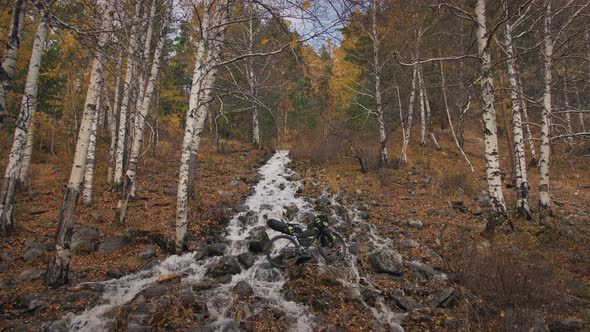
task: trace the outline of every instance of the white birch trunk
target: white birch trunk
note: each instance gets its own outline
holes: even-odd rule
[[[426,119],[425,100],[422,77],[420,66],[417,67],[419,67],[418,72],[418,78],[419,100],[420,109],[421,123],[421,132],[420,145],[425,146],[426,144]]]
[[[18,57],[18,52],[20,45],[24,25],[26,10],[26,0],[16,0],[13,11],[10,30],[5,46],[5,48],[0,69],[0,128],[2,127],[7,105],[7,95],[11,85],[16,68]]]
[[[47,13],[43,13],[38,25],[34,41],[23,95],[19,115],[15,125],[14,138],[12,147],[8,156],[8,163],[5,172],[0,195],[0,220],[1,224],[0,233],[5,234],[9,234],[14,228],[14,215],[16,187],[21,167],[31,121],[35,112],[38,88],[38,82],[40,66],[47,33],[49,17]]]
[[[115,159],[117,144],[117,118],[119,110],[120,102],[119,104],[120,86],[121,79],[122,73],[122,57],[123,55],[121,51],[118,58],[117,67],[117,74],[115,82],[115,86],[114,99],[112,103],[107,103],[111,105],[109,109],[108,121],[110,137],[110,147],[109,151],[108,162],[107,183],[113,184],[114,178],[114,173]],[[109,99],[108,91],[104,91],[106,92],[105,96]]]
[[[412,85],[409,99],[408,112],[408,116],[407,120],[405,133],[402,144],[402,148],[400,156],[400,164],[404,164],[407,163],[407,148],[409,144],[410,140],[412,123],[413,119],[413,112],[415,100],[415,93],[417,77],[417,66],[413,66],[413,74]]]
[[[426,85],[422,71],[420,71],[424,101],[425,105],[426,115],[426,125],[428,129],[429,135],[435,146],[437,150],[441,150],[441,148],[438,142],[432,125],[431,110],[428,94],[427,90]]]
[[[143,101],[148,78],[150,77],[146,77],[147,73],[150,50],[153,31],[153,19],[156,14],[156,8],[157,0],[151,0],[150,12],[146,15],[145,20],[147,20],[147,30],[145,33],[145,37],[143,49],[139,52],[140,56],[139,62],[137,66],[138,77],[137,81],[139,86],[135,102],[135,108],[133,128],[133,135],[137,132],[138,122],[138,118],[141,116],[140,111]],[[134,142],[134,137],[131,137],[130,142]],[[141,31],[137,33],[141,34]]]
[[[550,133],[552,110],[552,94],[551,90],[553,65],[553,52],[554,44],[551,35],[552,14],[551,5],[551,0],[546,1],[546,10],[544,24],[544,50],[543,54],[544,66],[544,82],[545,88],[543,100],[541,136],[539,166],[540,170],[539,189],[539,209],[542,215],[546,212],[551,213],[551,201],[549,193],[550,163]]]
[[[518,85],[520,102],[520,106],[523,119],[525,123],[524,129],[525,127],[526,139],[527,143],[531,157],[530,165],[537,167],[538,161],[536,150],[532,133],[530,126],[526,101],[524,100],[524,96],[521,78],[519,76],[518,81]]]
[[[529,197],[530,187],[528,183],[524,136],[523,134],[521,112],[521,103],[518,82],[518,75],[512,37],[512,26],[508,19],[505,24],[506,31],[505,34],[505,47],[507,58],[507,66],[509,77],[510,95],[512,106],[512,128],[514,144],[516,195],[517,193],[516,216],[523,216],[530,220],[531,212],[529,204]],[[505,8],[506,16],[509,17],[507,2],[504,2]]]
[[[131,103],[131,96],[133,73],[135,64],[134,55],[136,48],[138,34],[136,24],[133,24],[131,28],[130,39],[128,49],[125,79],[123,89],[123,97],[120,110],[119,119],[119,125],[117,139],[117,145],[115,155],[115,164],[114,187],[117,191],[122,189],[122,183],[124,163],[128,118],[131,119],[132,117],[128,115]],[[139,18],[140,2],[138,1],[135,7],[135,19]]]
[[[574,137],[570,135],[574,133],[572,124],[571,115],[569,112],[571,110],[569,100],[568,92],[567,75],[564,80],[564,100],[565,108],[566,114],[565,112],[566,127],[568,131],[567,134],[571,136],[567,138],[570,149],[572,149],[574,144]]]
[[[252,142],[255,148],[261,148],[260,129],[258,110],[256,103],[252,103]],[[257,80],[256,75],[254,71],[254,65],[253,58],[249,58],[246,63],[246,68],[248,76],[248,81],[250,92],[253,97],[257,97]],[[254,21],[254,11],[250,7],[250,11],[251,19],[249,20],[248,33],[248,48],[247,50],[250,54],[254,52],[254,39],[255,33],[253,25]],[[211,130],[213,121],[211,116],[209,116],[211,125]]]
[[[380,159],[379,159],[381,166],[385,166],[388,162],[387,139],[387,133],[384,120],[382,101],[381,78],[380,49],[380,40],[377,29],[377,13],[379,6],[379,1],[373,0],[372,21],[372,32],[373,54],[373,69],[375,81],[375,94],[376,112],[379,129],[380,151]]]
[[[208,43],[211,14],[209,10],[205,10],[202,20],[201,32],[202,38],[197,44],[196,59],[195,67],[193,73],[189,102],[189,108],[187,112],[187,116],[180,163],[176,215],[176,249],[181,252],[185,244],[187,233],[187,225],[189,189],[189,175],[192,141],[197,128],[197,109],[199,105],[199,99],[204,80],[206,76],[206,44]],[[205,0],[203,4],[205,8],[211,8],[211,0]]]
[[[120,202],[119,218],[119,222],[123,223],[125,221],[128,202],[134,198],[136,194],[136,181],[137,167],[143,142],[143,134],[144,130],[151,106],[152,97],[153,97],[156,85],[160,67],[161,56],[165,42],[167,21],[167,14],[164,14],[164,19],[162,20],[161,29],[154,54],[150,74],[144,96],[135,123],[135,130],[131,146],[131,150],[129,158],[128,167],[125,175],[124,196],[122,202]]]
[[[35,126],[34,119],[32,119],[27,134],[27,139],[25,148],[21,167],[19,173],[18,185],[16,186],[22,191],[29,191],[29,177],[32,160],[33,149],[34,147],[34,138]],[[34,111],[32,115],[34,118]]]
[[[102,82],[103,72],[103,50],[109,38],[115,11],[114,0],[107,0],[104,4],[104,13],[97,45],[98,49],[93,61],[89,84],[84,105],[83,117],[81,122],[69,181],[64,193],[63,204],[59,216],[59,221],[55,239],[55,250],[49,262],[45,278],[46,283],[50,286],[59,286],[68,282],[71,256],[70,248],[73,229],[76,219],[76,214],[81,184],[83,180],[85,167],[92,128],[93,120],[97,111],[97,102]]]
[[[96,106],[96,111],[92,120],[91,130],[87,154],[85,169],[84,173],[83,188],[83,204],[88,207],[92,206],[93,202],[93,182],[95,163],[96,148],[97,134],[99,116],[101,108],[101,104],[100,91],[99,92],[98,97],[95,102]]]
[[[491,202],[493,211],[498,219],[488,224],[492,226],[503,221],[507,213],[502,187],[497,133],[496,114],[494,103],[494,90],[492,74],[490,49],[488,43],[489,36],[487,32],[486,19],[486,0],[477,0],[476,9],[477,27],[476,32],[478,45],[478,49],[481,65],[481,78],[482,114],[484,129],[485,161],[486,176],[488,187],[488,192]]]
[[[580,128],[580,132],[584,132],[586,131],[584,117],[584,113],[580,112],[578,114],[578,120]],[[582,105],[581,104],[578,87],[576,87],[576,99],[578,107],[579,108],[581,109]]]

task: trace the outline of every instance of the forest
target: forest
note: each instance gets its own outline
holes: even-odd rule
[[[590,114],[590,0],[0,0],[0,168],[5,171],[0,190],[0,331],[590,331],[590,133],[585,124]]]

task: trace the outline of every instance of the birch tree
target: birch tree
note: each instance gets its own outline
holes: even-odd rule
[[[145,126],[151,106],[151,102],[153,97],[159,72],[162,53],[166,38],[166,26],[169,24],[167,18],[168,14],[164,12],[160,30],[161,29],[153,57],[151,69],[147,85],[138,114],[136,118],[134,132],[129,159],[124,181],[124,190],[123,199],[120,203],[119,222],[123,222],[126,216],[127,207],[130,200],[134,199],[136,192],[136,181],[137,167],[143,142],[143,134]]]
[[[5,115],[7,104],[7,96],[16,68],[18,57],[18,49],[19,51],[24,26],[26,11],[26,0],[15,0],[14,5],[9,33],[5,46],[5,48],[0,68],[0,129],[3,124],[3,120]]]
[[[86,160],[83,183],[83,204],[88,207],[93,205],[93,200],[93,186],[95,162],[96,152],[97,132],[99,120],[99,116],[101,108],[101,90],[99,90],[98,96],[96,102],[96,112],[95,112],[92,120],[90,137],[88,146],[88,150]],[[100,80],[104,80],[104,76],[103,78]]]
[[[121,51],[118,57],[116,79],[115,77],[114,97],[112,103],[108,101],[109,108],[107,116],[108,116],[108,127],[110,135],[110,146],[108,160],[107,183],[113,184],[114,178],[114,173],[115,159],[117,144],[117,117],[119,112],[120,102],[120,87],[122,72],[122,64],[123,54]],[[109,99],[109,94],[105,92],[105,97]]]
[[[408,111],[406,124],[406,128],[404,131],[405,134],[403,138],[402,147],[400,155],[400,159],[399,161],[401,165],[407,163],[407,150],[410,140],[412,123],[413,121],[413,115],[415,100],[415,93],[417,81],[417,77],[418,73],[417,65],[413,65],[413,75],[410,94],[409,97]]]
[[[494,104],[494,90],[490,49],[491,41],[491,36],[488,34],[486,22],[486,0],[477,0],[475,11],[477,24],[476,29],[476,33],[478,49],[478,54],[480,59],[481,73],[480,83],[481,89],[482,111],[482,116],[484,128],[485,163],[486,177],[492,210],[497,218],[501,221],[506,217],[507,212],[502,188],[496,118],[496,112]],[[488,225],[492,226],[499,220],[489,220],[494,222]]]
[[[59,214],[59,218],[55,241],[55,249],[50,259],[45,277],[46,283],[51,286],[58,286],[68,282],[71,256],[71,239],[76,218],[76,214],[81,184],[83,180],[93,122],[97,108],[97,104],[102,83],[104,56],[102,52],[109,38],[113,23],[113,17],[115,13],[115,5],[114,0],[106,0],[104,4],[102,22],[98,36],[98,50],[93,59],[89,85],[87,90],[83,115],[79,131],[71,174],[64,194],[63,204]]]
[[[14,215],[16,188],[26,146],[28,132],[30,128],[31,120],[35,112],[38,88],[39,71],[48,28],[49,16],[48,12],[42,11],[35,36],[22,100],[19,115],[15,125],[14,138],[12,147],[8,156],[8,163],[5,172],[0,195],[0,211],[1,233],[5,235],[9,234],[14,228]]]

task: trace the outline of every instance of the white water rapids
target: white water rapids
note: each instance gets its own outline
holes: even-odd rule
[[[258,217],[248,219],[247,223],[242,222],[247,212],[237,213],[230,221],[226,229],[228,245],[224,255],[237,255],[248,250],[247,236],[254,227],[266,226],[265,215],[269,218],[283,219],[284,207],[295,204],[299,209],[298,215],[302,216],[307,212],[314,213],[312,204],[297,195],[297,191],[301,185],[300,181],[290,181],[294,172],[287,167],[290,161],[287,151],[278,151],[259,171],[261,179],[254,189],[253,193],[244,203]],[[100,283],[104,288],[100,304],[77,315],[70,313],[62,319],[67,322],[69,330],[80,331],[105,331],[110,329],[113,320],[105,317],[107,313],[115,308],[131,301],[143,290],[153,285],[160,276],[173,273],[183,276],[182,281],[188,288],[204,279],[208,266],[218,261],[221,257],[214,257],[199,261],[195,260],[193,252],[178,256],[171,256],[153,268],[120,278]],[[264,300],[265,304],[285,313],[291,331],[313,331],[321,327],[305,305],[287,300],[282,292],[286,277],[280,270],[270,268],[265,255],[257,255],[253,266],[233,276],[230,283],[217,285],[211,292],[206,302],[209,313],[216,320],[210,327],[215,330],[222,330],[234,321],[228,315],[229,305],[236,296],[231,290],[237,283],[243,280],[252,286],[255,296]],[[389,244],[389,240],[379,236],[374,225],[361,221],[356,214],[356,209],[348,210],[348,216],[340,217],[333,214],[332,219],[336,229],[347,223],[355,223],[354,231],[349,240],[353,240],[361,233],[368,234],[371,243],[370,250],[376,250]],[[379,323],[381,329],[388,331],[404,331],[399,324],[404,315],[390,311],[380,296],[377,308],[367,306]],[[351,255],[347,260],[341,283],[352,288],[360,288],[361,274],[357,268],[357,258]],[[267,227],[267,232],[270,238],[279,234]],[[333,197],[324,194],[334,205],[338,204]],[[365,276],[363,281],[366,286],[369,277]]]

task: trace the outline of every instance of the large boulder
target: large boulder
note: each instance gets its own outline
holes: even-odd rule
[[[438,308],[436,307],[446,308],[450,307],[456,299],[459,293],[453,287],[448,287],[434,294],[429,304],[433,308]]]
[[[110,253],[120,249],[128,245],[130,243],[129,242],[126,237],[122,236],[114,236],[112,237],[106,238],[100,245],[98,249],[99,254],[100,253]]]
[[[196,252],[194,256],[195,260],[201,260],[209,257],[222,256],[223,256],[226,248],[227,248],[227,244],[225,243],[214,243],[216,244],[211,244],[204,247],[197,252]]]
[[[73,233],[72,237],[71,248],[72,250],[77,251],[83,250],[88,252],[97,250],[98,242],[100,235],[99,231],[96,227],[83,226]]]
[[[409,267],[414,273],[419,280],[445,279],[447,277],[442,273],[437,271],[432,267],[418,261],[409,261]]]
[[[398,252],[389,248],[384,250],[375,252],[369,255],[369,261],[374,270],[379,273],[385,273],[397,276],[401,275],[403,271],[403,260],[402,255]]]
[[[240,296],[248,296],[253,294],[253,290],[251,286],[246,281],[242,280],[235,285],[233,289],[233,292]]]
[[[31,268],[24,271],[17,277],[17,282],[26,282],[40,280],[44,276],[46,271],[44,270],[35,269]]]
[[[238,255],[237,258],[240,264],[246,269],[248,269],[253,266],[255,259],[253,254],[249,252],[245,252]]]
[[[256,227],[252,229],[249,233],[248,240],[249,238],[248,246],[250,251],[254,253],[264,253],[267,246],[270,240],[265,230],[267,228],[261,225],[260,227]]]
[[[32,261],[43,255],[45,251],[49,249],[52,246],[48,244],[38,244],[23,254],[22,259],[27,262]]]
[[[235,256],[224,256],[219,261],[214,263],[208,268],[207,275],[211,277],[216,278],[231,275],[240,274],[241,270],[240,264]]]
[[[294,203],[291,203],[291,204],[284,207],[285,211],[285,215],[288,219],[292,219],[299,211],[299,210],[298,206]]]

